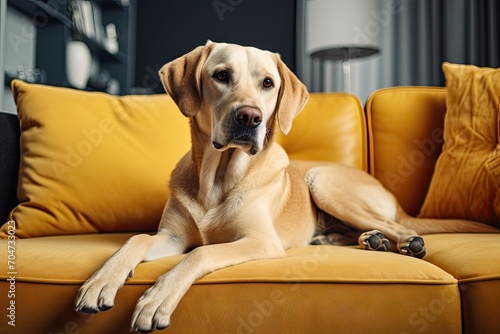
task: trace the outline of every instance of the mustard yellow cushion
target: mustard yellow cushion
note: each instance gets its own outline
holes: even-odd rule
[[[447,92],[447,108],[444,127],[444,145],[442,154],[438,158],[430,187],[420,214],[421,217],[460,218],[478,221],[500,227],[500,148],[499,144],[500,132],[500,69],[480,68],[470,65],[460,65],[444,63],[443,68],[446,80]]]
[[[16,224],[16,236],[22,237],[103,232],[126,232],[156,230],[168,195],[168,183],[171,170],[190,146],[188,121],[180,112],[169,96],[163,95],[117,97],[101,93],[80,91],[25,83],[21,81],[14,81],[12,85],[13,94],[17,105],[21,131],[20,145],[21,155],[18,189],[19,205],[11,212],[10,217]],[[4,238],[8,231],[5,225],[0,232]]]
[[[291,160],[311,160],[339,162],[362,169],[367,170],[367,154],[366,121],[363,107],[358,97],[352,94],[335,92],[337,93],[311,93],[308,101],[301,113],[294,120],[290,133],[286,136],[280,131],[276,131],[276,140],[286,151]],[[332,135],[333,128],[336,134]]]

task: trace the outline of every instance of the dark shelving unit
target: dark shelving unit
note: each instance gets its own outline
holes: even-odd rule
[[[49,4],[45,2],[37,0],[8,0],[8,5],[24,14],[33,18],[39,24],[51,22],[57,22],[66,26],[71,29],[72,23],[71,19],[66,16],[65,13],[53,7]]]
[[[95,0],[89,1],[100,8],[103,27],[110,23],[115,24],[118,34],[119,52],[111,53],[100,43],[96,40],[78,32],[70,16],[69,0],[59,0],[55,2],[47,2],[39,0],[7,0],[7,6],[17,11],[30,19],[36,29],[35,67],[43,71],[46,84],[65,87],[71,87],[68,81],[66,71],[66,44],[76,37],[87,45],[92,55],[93,59],[98,60],[100,72],[107,72],[111,78],[118,80],[120,87],[119,94],[123,95],[129,93],[134,83],[134,66],[135,12],[135,0],[130,0],[125,6],[122,1],[108,0]],[[7,87],[15,77],[12,73],[3,72],[4,82]],[[90,85],[86,90],[104,90],[104,88]]]

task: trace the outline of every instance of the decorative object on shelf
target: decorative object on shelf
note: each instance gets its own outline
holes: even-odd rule
[[[85,43],[81,41],[74,40],[67,43],[66,48],[66,73],[68,81],[70,85],[76,88],[82,89],[86,88],[88,83],[91,71],[92,60],[92,56],[90,51],[88,47]]]
[[[117,29],[114,23],[107,24],[106,27],[103,26],[102,11],[100,4],[95,2],[83,0],[71,0],[69,8],[74,30],[81,34],[83,39],[91,40],[92,42],[105,49],[112,54],[118,53]]]
[[[39,68],[30,69],[26,69],[23,65],[19,65],[16,67],[7,67],[5,70],[5,82],[9,85],[12,80],[16,79],[20,79],[26,82],[33,83],[42,83],[42,84],[46,82],[46,74],[44,70]]]
[[[94,40],[99,44],[102,44],[104,39],[104,30],[102,22],[102,12],[99,4],[90,1],[78,0],[71,0],[70,7],[72,19],[76,30],[77,30],[87,37]]]
[[[114,54],[118,53],[119,49],[117,37],[118,37],[117,30],[115,24],[111,23],[110,23],[106,25],[106,35],[105,35],[103,44],[105,49],[109,52],[113,54]]]
[[[342,61],[342,70],[343,74],[342,91],[351,91],[351,59],[365,57],[376,54],[380,51],[381,24],[377,20],[379,9],[379,2],[372,0],[352,0],[348,1],[336,0],[317,0],[306,2],[306,51],[313,60],[318,60],[322,66],[324,61]]]
[[[120,85],[119,81],[115,78],[111,77],[109,71],[103,69],[98,71],[92,70],[87,86],[88,88],[97,90],[98,91],[103,91],[114,95],[119,94],[120,90]]]
[[[110,78],[107,83],[106,92],[113,95],[118,95],[120,92],[120,84],[118,80],[114,78]]]
[[[100,5],[90,1],[76,0],[72,0],[70,5],[71,15],[73,22],[73,41],[68,44],[69,49],[73,45],[77,45],[84,44],[78,52],[83,52],[75,59],[69,59],[74,56],[68,51],[67,56],[67,64],[78,64],[82,59],[79,57],[84,57],[85,66],[81,66],[77,69],[71,69],[69,65],[67,67],[67,74],[69,83],[76,88],[86,88],[109,92],[115,95],[119,93],[120,85],[118,81],[110,76],[109,71],[100,68],[101,56],[107,52],[112,55],[118,54],[119,50],[117,38],[117,30],[115,24],[111,23],[107,25],[105,31],[102,22],[102,15]],[[90,56],[90,67],[87,67],[88,63],[87,52]],[[78,49],[80,49],[80,45],[74,49]],[[78,74],[78,79],[74,76]],[[81,43],[73,43],[78,41]]]

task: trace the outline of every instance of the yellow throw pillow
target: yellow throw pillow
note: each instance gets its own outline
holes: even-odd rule
[[[500,73],[500,69],[480,68],[470,65],[460,65],[444,63],[443,68],[446,80],[447,92],[447,108],[444,127],[444,144],[443,151],[437,161],[430,187],[419,217],[459,218],[477,221],[500,227]]]
[[[16,233],[18,237],[107,232],[153,231],[157,229],[163,208],[168,197],[168,183],[171,171],[177,162],[187,151],[190,145],[188,120],[182,115],[168,95],[130,96],[120,97],[94,92],[85,92],[63,88],[29,84],[17,80],[11,85],[17,106],[21,130],[20,146],[21,150],[18,190],[19,205],[11,211],[10,218],[16,222]],[[6,225],[0,230],[0,236],[5,237],[8,233]]]

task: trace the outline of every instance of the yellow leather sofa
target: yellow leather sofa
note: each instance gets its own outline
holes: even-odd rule
[[[164,333],[479,333],[500,333],[500,235],[475,234],[439,234],[425,236],[427,256],[422,260],[391,253],[362,251],[356,246],[308,246],[288,250],[285,258],[249,262],[212,273],[195,283],[180,302],[171,319],[171,325]],[[439,133],[443,126],[446,90],[442,88],[404,87],[379,90],[369,98],[365,108],[356,96],[341,93],[313,94],[304,111],[298,116],[289,135],[276,137],[293,159],[329,160],[346,163],[370,172],[395,193],[406,210],[413,215],[418,214],[428,188],[434,164],[441,150],[442,140]],[[174,256],[138,265],[134,275],[117,294],[114,308],[94,315],[73,312],[74,299],[81,284],[134,233],[101,232],[96,233],[57,235],[15,239],[15,274],[8,268],[8,239],[0,240],[0,333],[127,333],[136,301],[158,276],[173,267],[183,256]],[[168,131],[178,131],[183,141],[175,144],[189,147],[187,120],[186,125],[170,127]],[[9,325],[10,304],[15,301],[15,327]],[[159,101],[177,113],[166,95]],[[15,298],[6,297],[14,291]]]

